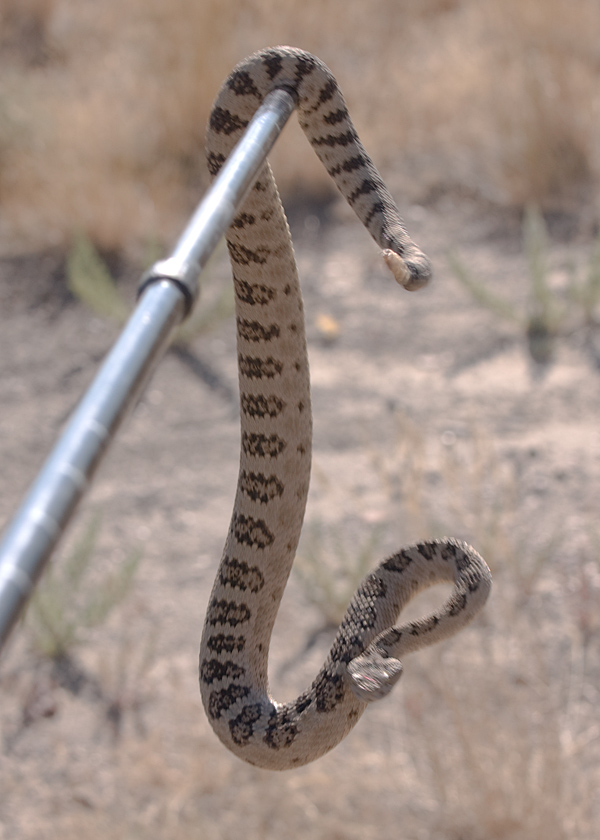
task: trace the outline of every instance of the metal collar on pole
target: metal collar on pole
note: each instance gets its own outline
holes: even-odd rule
[[[167,348],[172,331],[191,311],[199,295],[198,277],[234,217],[295,106],[291,95],[283,90],[277,90],[267,96],[196,211],[169,258],[155,264],[142,281],[139,302],[125,328],[69,422],[0,542],[0,650],[17,620],[47,561],[127,412],[135,402],[159,359]]]

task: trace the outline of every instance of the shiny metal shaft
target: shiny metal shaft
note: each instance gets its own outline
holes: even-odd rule
[[[66,427],[0,542],[0,650],[6,640],[45,565],[124,417],[135,402],[159,359],[167,348],[172,331],[190,312],[198,296],[198,277],[252,185],[269,152],[294,108],[293,98],[285,90],[277,90],[267,96],[196,211],[168,259],[158,262],[142,280],[138,305]]]

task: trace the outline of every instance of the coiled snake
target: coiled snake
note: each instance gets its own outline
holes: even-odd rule
[[[348,608],[327,659],[312,685],[294,701],[280,705],[269,696],[267,670],[270,635],[298,544],[308,490],[311,459],[312,416],[302,300],[289,230],[271,172],[266,164],[226,236],[234,275],[241,413],[241,461],[232,521],[208,608],[200,652],[200,686],[207,715],[218,736],[229,749],[252,764],[275,770],[301,766],[333,748],[353,728],[369,701],[386,695],[402,673],[399,657],[454,634],[471,620],[487,600],[491,579],[486,564],[472,548],[455,540],[433,541],[404,548],[384,562],[362,582]],[[216,174],[267,92],[282,86],[294,95],[301,124],[318,156],[361,221],[384,251],[384,257],[398,282],[409,290],[425,285],[431,272],[427,258],[408,237],[391,196],[357,136],[336,81],[322,61],[305,52],[284,46],[259,52],[239,64],[224,83],[211,113],[206,154],[211,174]],[[453,593],[441,609],[426,619],[395,627],[401,609],[419,591],[441,580],[454,583]]]

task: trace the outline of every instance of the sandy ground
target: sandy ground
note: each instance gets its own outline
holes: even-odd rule
[[[485,680],[477,701],[490,722],[497,719],[493,661],[485,658],[482,643],[502,645],[501,628],[515,621],[511,698],[532,672],[577,637],[577,652],[597,643],[598,564],[588,545],[600,534],[596,504],[600,491],[600,375],[580,332],[558,341],[554,360],[542,369],[530,361],[521,331],[474,304],[447,268],[447,254],[456,246],[474,274],[520,305],[528,298],[528,280],[517,221],[480,207],[455,205],[449,199],[431,207],[411,206],[404,213],[412,235],[433,259],[437,275],[429,288],[411,296],[396,287],[358,223],[336,208],[327,222],[314,213],[297,212],[293,224],[306,304],[315,420],[315,457],[307,526],[344,541],[349,554],[375,527],[381,530],[378,554],[443,526],[472,541],[483,554],[499,532],[520,550],[517,572],[503,567],[501,544],[488,556],[497,580],[493,603],[473,628],[419,665],[409,664],[400,693],[367,716],[337,752],[311,767],[284,777],[250,769],[226,754],[205,723],[196,684],[197,651],[206,601],[227,529],[236,478],[239,436],[233,323],[229,321],[194,342],[192,350],[216,375],[212,388],[171,352],[163,360],[133,415],[120,433],[66,541],[72,541],[96,511],[103,520],[92,575],[115,568],[138,546],[143,554],[131,596],[72,651],[76,674],[70,677],[35,655],[27,629],[19,625],[0,663],[0,839],[92,835],[122,837],[285,837],[530,838],[528,812],[548,810],[548,791],[540,780],[538,806],[525,802],[515,817],[502,798],[529,784],[511,764],[499,801],[508,825],[486,823],[491,807],[452,787],[452,769],[436,764],[417,724],[428,684],[427,664],[448,660],[470,681]],[[67,295],[61,258],[50,255],[0,261],[0,522],[9,518],[118,332]],[[320,632],[325,620],[294,572],[278,620],[272,654],[273,685],[283,700],[301,689],[315,674],[331,636]],[[586,814],[576,823],[571,798],[548,837],[591,837],[599,803],[575,797]],[[566,726],[569,733],[586,731],[585,749],[598,750],[591,712],[598,699],[597,667],[588,666],[577,708],[586,724]],[[587,243],[556,241],[551,254],[552,282],[561,285],[567,260],[585,261]],[[519,656],[543,625],[545,636],[536,661]],[[548,682],[559,715],[572,707]],[[539,575],[534,569],[536,550],[552,554]],[[334,320],[340,333],[329,341],[322,316]],[[548,712],[536,683],[538,718]],[[122,286],[132,300],[134,285],[127,279]],[[225,262],[215,268],[217,278],[228,273]]]

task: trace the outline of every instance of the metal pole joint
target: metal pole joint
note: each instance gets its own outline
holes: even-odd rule
[[[195,212],[169,258],[156,263],[142,279],[138,304],[122,333],[84,397],[0,542],[0,649],[7,638],[43,568],[129,408],[134,404],[160,355],[166,350],[174,328],[190,313],[199,295],[199,276],[253,184],[270,150],[294,108],[293,98],[285,90],[275,90],[267,96]]]
[[[139,285],[138,294],[138,300],[150,286],[163,281],[167,281],[174,284],[182,293],[185,300],[183,318],[188,318],[196,304],[200,294],[199,279],[199,273],[197,265],[182,262],[174,257],[170,257],[166,259],[157,261],[142,277]]]

